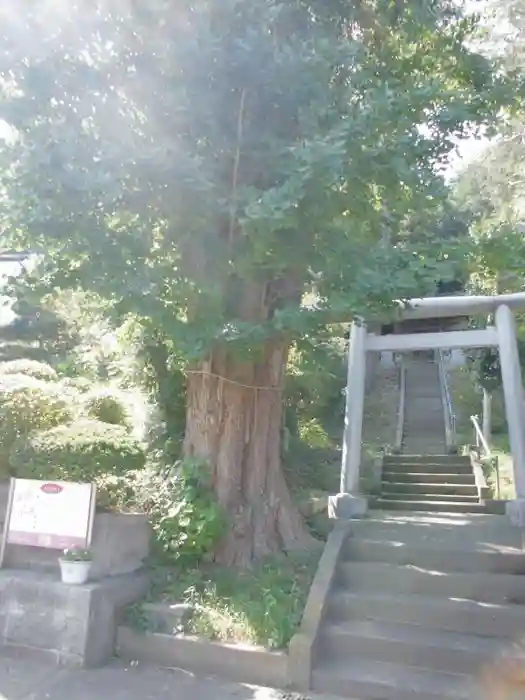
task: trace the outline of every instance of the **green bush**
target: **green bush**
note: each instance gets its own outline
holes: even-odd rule
[[[76,481],[93,481],[100,477],[121,476],[127,472],[143,468],[145,461],[145,454],[141,443],[130,436],[125,428],[97,421],[83,420],[74,423],[34,433],[15,441],[10,454],[10,465],[18,476],[30,478],[57,479]]]
[[[149,516],[155,538],[156,553],[160,560],[169,563],[174,561],[197,562],[212,551],[219,538],[225,533],[226,523],[225,516],[215,497],[210,480],[210,473],[206,466],[191,460],[178,462],[170,469],[163,471],[148,469],[139,474],[135,486],[135,507]]]
[[[49,382],[43,382],[28,376],[12,374],[0,377],[0,471],[8,471],[8,456],[14,442],[26,436],[33,431],[44,430],[69,422],[72,418],[72,404],[70,398],[64,395],[58,386]]]
[[[129,406],[122,392],[107,390],[93,392],[85,396],[83,403],[83,407],[86,414],[89,418],[110,424],[122,426],[129,429],[133,428],[133,417]]]
[[[44,381],[57,381],[57,373],[51,366],[43,362],[29,359],[17,359],[3,362],[0,362],[0,375],[12,374],[29,376]]]

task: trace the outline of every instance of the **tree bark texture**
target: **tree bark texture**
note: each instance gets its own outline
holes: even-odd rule
[[[229,532],[217,548],[216,560],[222,564],[243,566],[272,552],[287,551],[304,547],[308,540],[301,518],[292,502],[281,467],[280,449],[283,403],[282,398],[288,347],[287,342],[268,341],[262,351],[248,360],[228,357],[224,351],[216,351],[204,364],[189,371],[188,378],[186,429],[184,449],[186,455],[205,460],[212,470],[214,487],[218,500],[229,516]]]

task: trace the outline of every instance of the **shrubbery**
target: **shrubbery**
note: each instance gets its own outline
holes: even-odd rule
[[[41,381],[28,376],[18,375],[12,375],[0,376],[0,464],[6,472],[8,468],[8,455],[14,442],[21,438],[25,438],[33,431],[45,430],[68,422],[73,418],[72,405],[70,399],[60,391],[59,387],[51,383]]]
[[[210,473],[206,466],[190,460],[184,460],[163,471],[148,469],[137,475],[134,487],[135,507],[148,515],[154,532],[158,556],[167,563],[180,559],[186,562],[197,561],[213,550],[215,544],[225,532],[226,524],[225,516],[214,495],[210,481]]]
[[[57,373],[51,366],[46,363],[28,359],[18,359],[2,362],[0,362],[0,375],[12,374],[29,376],[44,381],[55,381],[57,378]]]
[[[145,453],[141,443],[129,435],[124,427],[91,420],[81,420],[75,423],[33,433],[19,440],[14,444],[10,454],[10,465],[18,476],[29,478],[58,479],[74,481],[96,481],[98,477],[120,476],[130,471],[142,469],[145,463]]]
[[[92,392],[85,396],[83,404],[84,411],[89,418],[110,424],[119,425],[129,429],[133,428],[133,417],[130,408],[126,399],[122,393],[110,390]]]

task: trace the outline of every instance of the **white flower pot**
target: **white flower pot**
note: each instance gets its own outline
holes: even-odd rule
[[[59,562],[61,573],[61,578],[62,582],[71,585],[80,585],[86,583],[88,579],[92,562],[90,561],[71,561],[60,558]]]

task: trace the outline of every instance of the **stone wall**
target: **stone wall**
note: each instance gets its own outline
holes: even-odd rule
[[[149,553],[150,527],[144,515],[136,514],[96,513],[92,539],[93,563],[89,582],[84,585],[72,586],[61,583],[58,562],[60,551],[39,548],[8,545],[5,554],[4,567],[0,572],[0,644],[40,652],[58,663],[81,666],[96,666],[107,662],[115,653],[116,631],[121,609],[145,595],[149,581],[148,572],[144,565]],[[9,484],[0,482],[0,518],[3,526],[7,504]]]
[[[79,586],[70,586],[63,584],[53,576],[34,571],[7,570],[0,570],[0,644],[23,650],[37,651],[57,663],[85,667],[98,666],[108,662],[115,653],[117,625],[122,608],[143,596],[147,591],[148,577],[145,571],[106,579]]]

